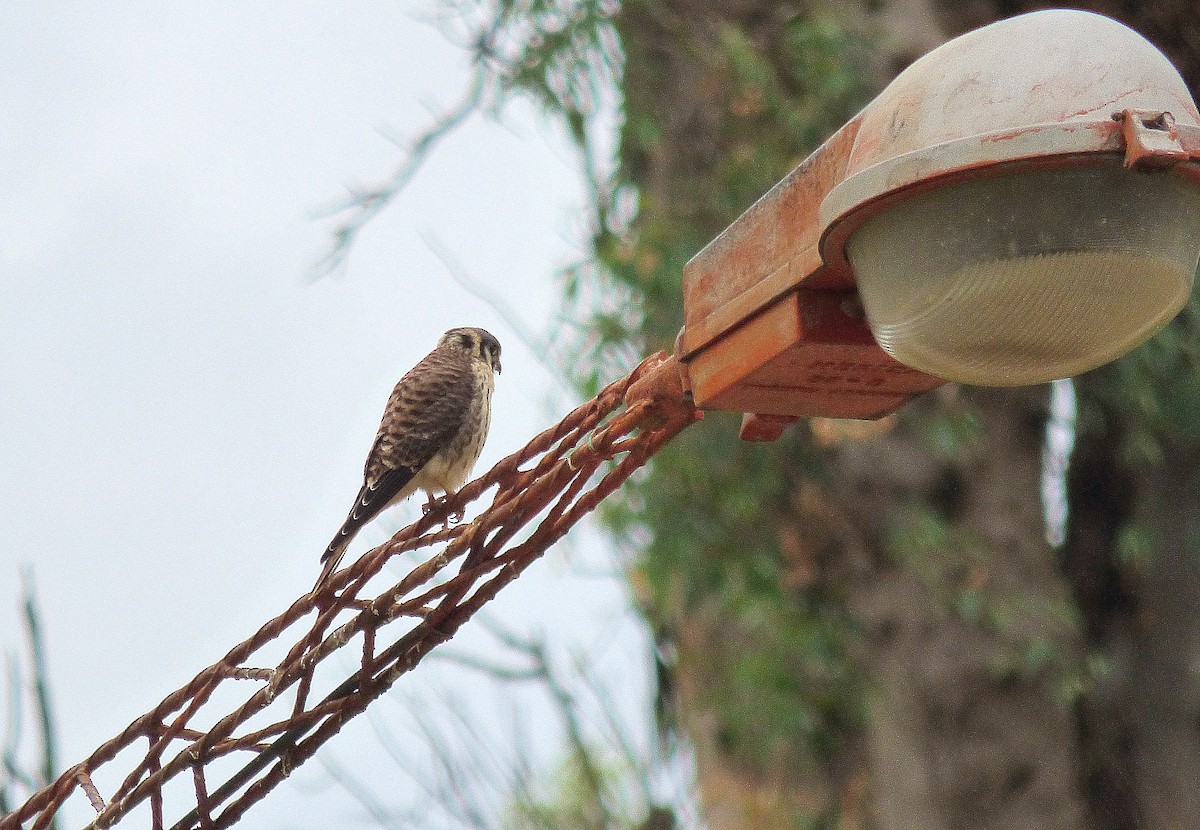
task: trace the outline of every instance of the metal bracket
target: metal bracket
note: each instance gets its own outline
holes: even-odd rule
[[[768,415],[748,413],[744,413],[739,435],[742,440],[756,442],[768,442],[778,440],[787,427],[800,419],[794,416]]]
[[[1125,168],[1164,168],[1189,159],[1190,155],[1181,145],[1173,114],[1166,111],[1148,111],[1127,109],[1113,114],[1112,118],[1120,124],[1126,145],[1124,163]]]

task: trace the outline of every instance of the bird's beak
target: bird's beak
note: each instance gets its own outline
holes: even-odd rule
[[[493,367],[496,374],[502,374],[502,368],[500,360],[498,358],[494,360]]]

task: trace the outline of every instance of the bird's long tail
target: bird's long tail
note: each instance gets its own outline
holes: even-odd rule
[[[344,555],[345,551],[354,535],[346,535],[343,528],[334,538],[322,556],[323,568],[313,588],[314,592],[320,589],[326,581],[337,569]]]

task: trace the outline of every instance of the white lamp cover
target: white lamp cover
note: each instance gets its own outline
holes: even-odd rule
[[[1078,374],[1117,358],[1159,330],[1187,303],[1200,257],[1200,183],[1168,170],[1134,171],[1112,161],[1080,167],[1024,170],[956,183],[911,197],[870,218],[854,231],[847,245],[869,321],[880,345],[899,361],[939,377],[978,385],[1017,386]]]
[[[848,259],[877,342],[897,360],[940,378],[984,385],[1016,386],[1074,375],[1114,359],[1155,333],[1181,309],[1192,291],[1200,249],[1200,115],[1176,69],[1150,42],[1114,20],[1081,11],[1049,10],[1009,18],[953,40],[912,64],[863,111],[843,179],[821,204],[823,258],[836,265]],[[1170,157],[1127,169],[1129,138],[1122,127],[1143,129],[1171,147]],[[1161,114],[1156,130],[1129,121],[1130,113]]]

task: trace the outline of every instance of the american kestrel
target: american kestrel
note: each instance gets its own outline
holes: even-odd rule
[[[465,483],[480,454],[489,429],[494,376],[501,371],[499,340],[482,328],[453,328],[440,337],[436,348],[401,378],[392,392],[364,469],[364,482],[352,510],[322,556],[324,566],[317,587],[333,572],[356,533],[383,510],[413,494],[418,488],[426,492],[431,506],[437,492],[452,494]]]

